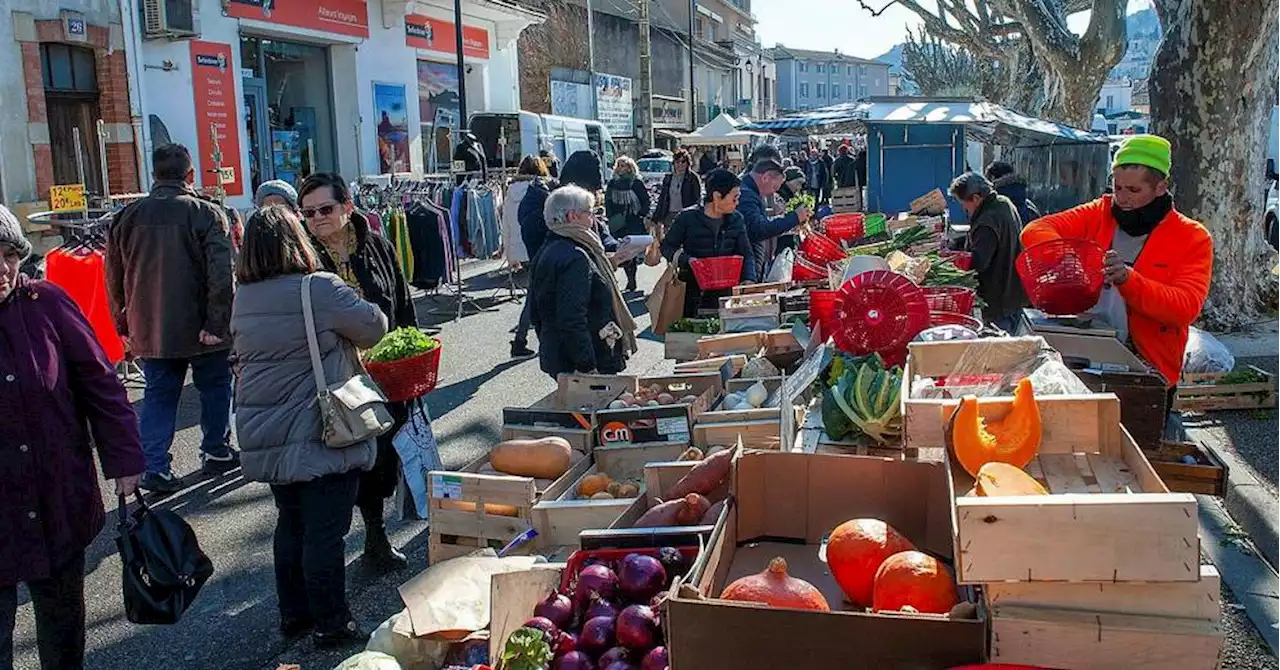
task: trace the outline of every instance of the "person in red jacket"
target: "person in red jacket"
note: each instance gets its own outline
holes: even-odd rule
[[[1171,162],[1170,142],[1156,135],[1135,135],[1126,140],[1113,159],[1114,193],[1066,211],[1042,217],[1027,225],[1020,236],[1024,248],[1057,238],[1090,239],[1105,250],[1104,269],[1106,288],[1092,312],[1117,330],[1117,336],[1161,373],[1172,393],[1179,379],[1190,326],[1199,315],[1209,289],[1213,259],[1213,241],[1204,226],[1177,211],[1167,185]]]

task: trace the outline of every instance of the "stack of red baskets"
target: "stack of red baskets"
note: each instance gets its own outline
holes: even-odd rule
[[[839,294],[837,290],[828,290],[814,289],[809,292],[810,329],[814,328],[817,324],[821,324],[821,332],[823,336],[831,335],[837,322],[836,311]]]
[[[950,312],[961,314],[968,314],[972,312],[976,299],[976,291],[970,288],[957,286],[928,286],[922,288],[931,311]]]
[[[822,221],[827,236],[838,242],[852,242],[862,237],[864,228],[864,214],[860,212],[836,214],[829,216]]]
[[[1048,314],[1057,315],[1077,314],[1086,311],[1097,304],[1103,285],[1103,249],[1090,240],[1058,238],[1027,247],[1017,258],[1016,267],[1032,305]]]
[[[728,289],[738,285],[741,275],[743,257],[734,255],[717,257],[695,258],[690,260],[690,265],[700,290],[719,290]]]
[[[815,233],[806,237],[800,244],[799,250],[801,255],[813,263],[822,266],[829,262],[840,261],[846,259],[846,254],[839,243],[824,235]]]
[[[797,255],[794,260],[792,275],[792,279],[796,281],[826,280],[829,277],[827,271],[822,267],[811,262],[801,255]]]
[[[366,370],[391,402],[403,402],[423,396],[436,388],[443,343],[439,343],[434,349],[403,359],[387,362],[365,362]]]
[[[931,310],[929,319],[930,327],[949,325],[956,325],[963,326],[977,332],[981,330],[983,324],[980,320],[966,313],[960,313],[948,311],[937,311]]]

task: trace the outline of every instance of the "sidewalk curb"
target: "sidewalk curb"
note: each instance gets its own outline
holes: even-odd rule
[[[1233,521],[1216,497],[1197,495],[1202,550],[1218,570],[1222,581],[1245,611],[1247,617],[1272,653],[1280,653],[1280,587],[1275,570],[1263,560],[1257,552],[1257,543],[1238,543],[1231,535]]]
[[[1280,520],[1276,497],[1254,477],[1246,465],[1227,450],[1215,449],[1212,445],[1199,441],[1203,446],[1214,454],[1227,467],[1228,475],[1223,498],[1223,505],[1230,516],[1250,537],[1262,556],[1274,571],[1280,563]]]

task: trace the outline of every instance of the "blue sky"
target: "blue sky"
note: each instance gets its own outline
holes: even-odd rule
[[[865,58],[875,58],[905,39],[907,27],[915,28],[921,22],[915,14],[896,5],[874,18],[854,0],[752,0],[752,11],[758,17],[757,32],[764,46],[771,47],[778,43],[793,47],[829,51],[838,48],[841,52]],[[1069,18],[1070,27],[1077,32],[1082,32],[1088,21],[1088,12]],[[1151,0],[1129,0],[1129,14],[1151,7]],[[868,0],[868,4],[878,7],[889,0]]]

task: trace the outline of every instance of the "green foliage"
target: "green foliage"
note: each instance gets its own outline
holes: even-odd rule
[[[383,363],[397,361],[430,351],[440,346],[439,341],[416,328],[404,327],[395,330],[388,334],[376,345],[371,349],[366,358],[370,362]]]

